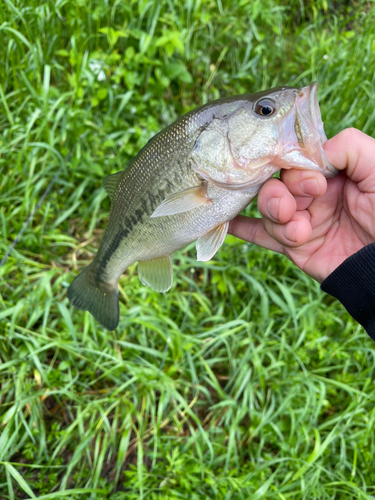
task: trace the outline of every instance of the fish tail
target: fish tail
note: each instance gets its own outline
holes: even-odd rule
[[[114,285],[111,283],[100,280],[96,271],[96,263],[94,261],[81,272],[74,280],[69,287],[67,292],[67,296],[71,303],[78,309],[85,311],[89,311],[100,324],[105,328],[109,330],[113,330],[117,327],[119,320],[119,304],[117,283]]]

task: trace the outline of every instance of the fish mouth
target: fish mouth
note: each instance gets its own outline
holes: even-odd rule
[[[327,141],[317,97],[318,83],[313,81],[309,86],[301,88],[296,95],[295,101],[291,110],[284,119],[282,125],[282,133],[284,148],[284,157],[281,159],[288,163],[288,166],[282,168],[306,168],[323,172],[326,177],[332,177],[337,175],[338,171],[328,160],[322,145]]]

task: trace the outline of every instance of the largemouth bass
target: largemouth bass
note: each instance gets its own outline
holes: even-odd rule
[[[112,330],[117,327],[119,318],[118,279],[129,265],[138,260],[138,272],[142,283],[160,292],[166,292],[173,284],[172,253],[197,239],[197,260],[208,261],[213,257],[224,241],[230,221],[246,207],[257,194],[263,183],[281,168],[315,169],[329,178],[338,172],[327,160],[322,145],[326,140],[317,99],[317,82],[302,88],[280,87],[257,93],[219,99],[189,112],[152,138],[123,171],[110,175],[104,179],[103,185],[112,201],[109,221],[98,251],[92,263],[77,276],[68,289],[68,298],[76,308],[89,311],[103,327]]]

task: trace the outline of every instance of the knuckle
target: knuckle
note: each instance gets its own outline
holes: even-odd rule
[[[346,141],[350,142],[360,137],[363,133],[359,130],[353,127],[348,127],[350,128],[345,129],[338,134],[339,135],[341,135],[343,140],[346,142]]]
[[[306,173],[310,173],[302,170],[292,169],[287,169],[289,170],[284,170],[281,176],[281,179],[286,188],[289,192],[293,191],[300,185],[301,181]]]
[[[263,218],[263,226],[266,231],[269,235],[270,236],[279,243],[283,243],[282,242],[278,234],[277,225],[277,224],[266,218]]]

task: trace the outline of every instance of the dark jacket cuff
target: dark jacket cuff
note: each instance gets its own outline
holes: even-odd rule
[[[359,251],[348,258],[327,277],[321,284],[321,289],[325,292],[337,298],[344,306],[352,317],[362,325],[373,340],[375,340],[375,243],[372,243]]]

